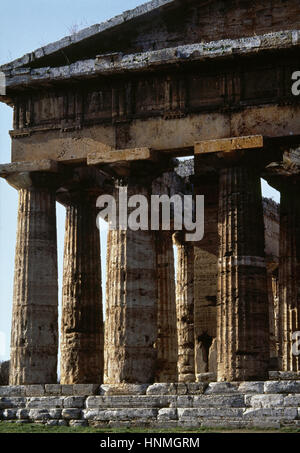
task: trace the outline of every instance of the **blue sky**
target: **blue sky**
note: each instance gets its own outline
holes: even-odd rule
[[[0,27],[0,65],[19,57],[40,47],[70,34],[70,30],[76,25],[81,28],[104,21],[126,10],[131,9],[145,2],[144,1],[130,0],[111,0],[107,1],[93,0],[12,0],[8,2],[1,2]],[[17,205],[17,191],[10,187],[4,180],[0,179],[0,286],[1,290],[0,301],[0,342],[5,335],[5,348],[0,347],[0,361],[9,357],[9,348],[12,302],[15,239],[16,235]],[[0,103],[0,163],[10,163],[10,139],[8,132],[12,127],[12,109]],[[59,276],[62,272],[62,265],[64,230],[64,208],[57,204],[58,245],[59,259]],[[106,246],[106,233],[101,236],[103,252]],[[103,261],[103,272],[106,265]],[[61,294],[61,280],[59,296]]]
[[[145,2],[133,0],[111,0],[107,1],[93,0],[12,0],[1,3],[0,28],[0,65],[19,57],[40,47],[68,35],[75,25],[81,28],[106,20],[126,10],[131,9]],[[4,181],[0,179],[0,286],[1,290],[0,303],[0,342],[5,335],[5,348],[0,346],[0,361],[9,357],[9,346],[12,303],[13,277],[17,211],[17,192]],[[0,163],[10,163],[10,140],[8,132],[12,127],[12,109],[0,103]],[[58,204],[58,222],[59,272],[60,276],[62,272],[63,237],[64,233],[64,209]],[[278,194],[264,184],[264,195],[273,196],[278,202]],[[105,250],[105,234],[102,234],[102,249]],[[103,271],[106,265],[103,261]]]

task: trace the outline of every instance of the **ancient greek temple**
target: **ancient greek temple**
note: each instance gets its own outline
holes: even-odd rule
[[[36,50],[0,68],[6,79],[6,92],[0,99],[14,109],[13,128],[11,132],[11,162],[0,165],[0,174],[19,194],[11,339],[10,385],[57,384],[58,362],[60,356],[60,384],[116,384],[191,383],[207,381],[267,381],[270,372],[300,372],[300,361],[293,345],[300,328],[300,97],[293,93],[293,74],[300,70],[300,8],[298,0],[248,1],[154,0],[103,23],[98,24]],[[109,231],[106,255],[106,288],[102,288],[100,235],[96,223],[98,213],[97,198],[103,194],[113,194],[117,200],[120,187],[127,188],[128,195],[204,195],[204,237],[198,242],[187,241],[184,233],[173,226],[167,231],[113,229]],[[66,209],[61,321],[58,326],[58,286],[56,208],[57,201]],[[262,197],[261,178],[281,193],[280,205]],[[185,164],[179,157],[190,157]]]

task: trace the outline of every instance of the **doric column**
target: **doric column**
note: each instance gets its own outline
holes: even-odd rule
[[[195,360],[196,374],[209,372],[216,373],[217,363],[214,348],[216,348],[217,324],[217,296],[218,262],[219,243],[218,230],[218,198],[219,194],[218,185],[218,174],[197,174],[194,178],[195,191],[197,195],[204,195],[204,236],[201,241],[194,243],[194,289],[195,309],[194,313],[195,341]],[[197,155],[195,158],[195,168],[197,172]]]
[[[158,332],[156,345],[157,351],[157,359],[156,382],[177,382],[177,368],[178,346],[177,336],[176,313],[175,280],[174,255],[172,237],[171,231],[159,231],[156,235],[157,269],[158,287],[158,297],[157,318]]]
[[[177,261],[176,284],[176,298],[177,320],[178,344],[178,382],[191,382],[195,381],[195,350],[194,327],[194,253],[193,242],[184,242],[184,231],[174,233],[173,238],[177,248]]]
[[[227,167],[220,171],[219,218],[220,249],[219,258],[218,306],[218,380],[234,381],[263,379],[267,377],[267,371],[269,356],[268,311],[267,279],[264,249],[264,229],[260,180],[259,175],[251,167]]]
[[[56,217],[55,192],[53,176],[45,173],[22,173],[18,175],[13,174],[11,184],[19,190],[18,218],[16,248],[11,342],[10,385],[44,384],[57,382],[58,326],[58,291],[57,258]]]
[[[293,333],[300,330],[300,218],[299,195],[299,185],[293,187],[292,184],[290,188],[284,187],[281,192],[280,217],[280,250],[279,273],[279,345],[280,369],[284,371],[300,371],[300,361],[299,356],[293,354],[292,346],[295,341],[292,337]]]
[[[100,249],[100,234],[96,224],[97,215],[96,202],[97,195],[93,192],[82,188],[82,190],[69,191],[62,197],[58,198],[66,207],[66,217],[64,255],[61,336],[61,368],[61,384],[92,383],[101,383],[103,379],[103,323]]]
[[[117,228],[109,232],[108,241],[106,301],[105,344],[105,383],[148,383],[154,381],[157,354],[155,344],[157,337],[157,283],[155,234],[149,230],[145,231],[139,230],[134,232],[131,228],[123,229]],[[129,179],[128,183],[124,183],[128,197],[136,194],[145,196],[148,201],[151,187],[147,188]],[[115,199],[119,210],[119,193],[118,188],[115,192]]]

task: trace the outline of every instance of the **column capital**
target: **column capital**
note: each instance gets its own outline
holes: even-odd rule
[[[178,230],[180,231],[176,231],[172,234],[173,244],[177,246],[181,246],[190,247],[192,250],[194,246],[194,242],[188,241],[185,240],[185,236],[186,232],[185,230]]]
[[[31,189],[36,188],[54,190],[60,185],[62,178],[66,170],[66,167],[54,161],[48,160],[39,160],[41,161],[17,162],[0,165],[0,177],[4,178],[11,186],[18,190],[23,189]]]
[[[119,180],[124,180],[124,184],[139,185],[149,185],[157,177],[169,169],[173,169],[177,161],[175,160],[166,153],[164,153],[144,147],[140,148],[114,150],[89,154],[87,160],[88,165],[98,166],[104,172]]]
[[[84,199],[95,200],[100,195],[104,193],[109,193],[110,195],[113,191],[113,180],[102,173],[98,168],[94,167],[81,166],[70,169],[56,194],[57,201],[65,206],[75,205],[82,202]]]
[[[246,166],[265,167],[263,152],[262,151],[265,145],[265,140],[263,136],[259,135],[254,135],[252,136],[245,136],[235,137],[213,140],[207,140],[194,143],[194,149],[195,157],[198,161],[201,160],[205,165],[210,166],[215,169],[220,169],[235,166]]]

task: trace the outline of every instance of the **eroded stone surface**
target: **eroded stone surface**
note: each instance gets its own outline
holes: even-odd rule
[[[106,304],[105,343],[105,375],[104,380],[105,384],[125,383],[142,384],[154,381],[157,352],[155,348],[155,343],[157,339],[157,284],[155,239],[153,231],[134,231],[130,229],[111,229],[108,234]],[[128,197],[137,194],[142,194],[148,199],[150,192],[150,188],[128,184],[127,189]],[[119,200],[119,189],[115,190],[115,199]]]
[[[66,228],[64,254],[64,264],[63,287],[61,331],[61,384],[90,384],[96,382],[102,383],[103,377],[103,356],[104,338],[102,304],[101,269],[100,252],[100,236],[96,224],[97,215],[96,204],[96,193],[82,190],[69,193],[69,196],[65,196],[63,201],[67,203],[66,214]]]
[[[267,377],[267,370],[269,362],[269,339],[267,279],[264,245],[264,232],[261,190],[259,175],[253,169],[242,166],[222,169],[220,175],[219,224],[220,243],[218,293],[218,380],[230,381],[262,379]]]
[[[18,224],[15,263],[15,271],[13,305],[11,349],[10,374],[10,384],[15,385],[26,384],[57,383],[58,317],[58,286],[57,263],[55,193],[51,187],[43,186],[19,190]]]
[[[184,242],[184,232],[180,231],[173,234],[173,240],[177,247],[177,266],[176,289],[177,322],[178,342],[178,380],[181,382],[195,382],[195,348],[194,325],[194,251],[192,242]]]

